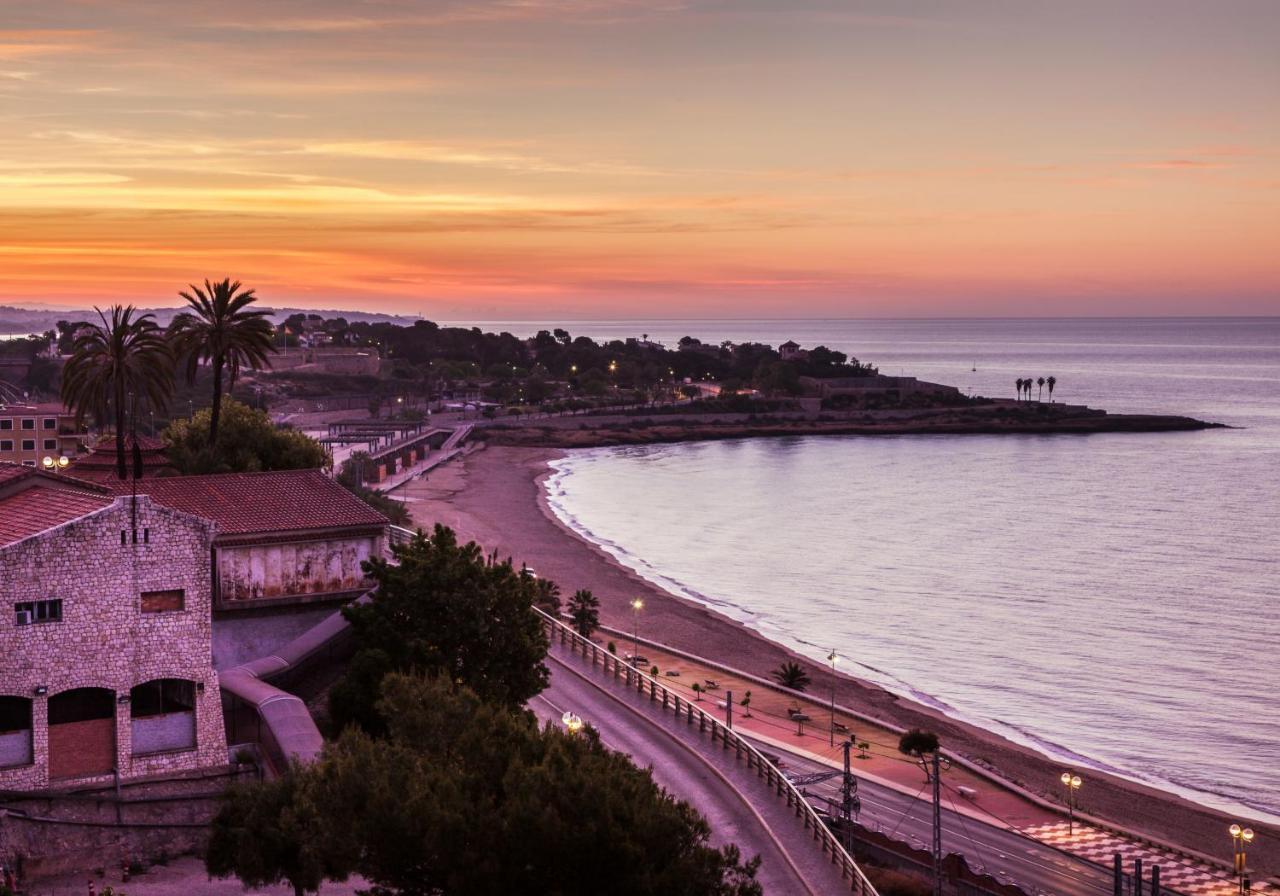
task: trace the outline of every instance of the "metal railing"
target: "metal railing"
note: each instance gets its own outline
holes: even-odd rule
[[[571,653],[577,652],[594,667],[600,665],[603,671],[638,693],[648,695],[651,702],[672,713],[673,720],[684,721],[689,727],[697,723],[699,732],[709,734],[712,745],[719,740],[724,750],[734,749],[736,758],[745,760],[748,769],[754,769],[777,796],[785,799],[786,804],[820,844],[822,850],[850,884],[851,891],[862,896],[878,896],[877,892],[835,833],[831,831],[805,797],[762,752],[722,722],[656,679],[625,662],[540,609],[535,608],[547,628],[549,640],[568,647]]]

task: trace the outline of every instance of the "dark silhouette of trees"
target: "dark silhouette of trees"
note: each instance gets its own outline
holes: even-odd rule
[[[232,390],[242,368],[260,369],[269,366],[268,355],[275,352],[273,328],[268,319],[269,312],[248,307],[257,300],[253,289],[242,289],[239,281],[231,282],[229,278],[215,283],[205,281],[203,289],[194,285],[179,294],[188,304],[190,310],[175,317],[170,327],[179,356],[185,358],[187,380],[194,384],[201,362],[209,362],[213,375],[212,413],[209,428],[210,445],[217,442],[224,388],[223,383],[224,372],[229,375],[228,391]]]
[[[330,693],[330,715],[337,729],[354,724],[374,734],[384,731],[387,723],[375,710],[382,679],[393,672],[410,670],[448,675],[453,681],[472,688],[486,701],[509,707],[520,707],[546,687],[549,673],[543,662],[549,645],[540,618],[533,608],[539,595],[535,578],[521,574],[509,562],[486,556],[475,542],[460,545],[452,529],[437,524],[429,537],[420,531],[411,543],[393,548],[397,564],[376,557],[366,566],[377,586],[369,602],[345,607],[342,613],[351,624],[356,647],[347,671]]]
[[[1043,390],[1046,382],[1045,378],[1042,376],[1036,380],[1039,389],[1037,397],[1037,401],[1042,400],[1043,394]]]
[[[91,412],[101,424],[114,420],[118,477],[127,479],[125,441],[131,418],[135,426],[139,400],[145,400],[153,410],[165,408],[173,390],[173,353],[170,344],[150,313],[136,315],[134,306],[110,306],[110,316],[96,308],[101,324],[89,324],[73,342],[71,356],[64,367],[60,389],[61,399],[81,419]]]
[[[1048,387],[1050,400],[1052,404],[1054,389],[1057,381],[1055,376],[1049,376],[1046,381]]]
[[[583,637],[590,638],[599,625],[599,601],[589,589],[578,589],[571,597],[569,601],[569,611],[574,629]]]
[[[675,896],[760,896],[757,859],[744,862],[737,846],[712,847],[709,824],[691,806],[668,795],[625,755],[606,749],[590,726],[575,735],[549,725],[540,729],[530,713],[488,703],[442,674],[430,676],[391,674],[383,682],[377,710],[388,721],[385,738],[350,729],[313,766],[291,768],[281,781],[233,789],[218,812],[206,858],[210,873],[235,874],[246,884],[287,880],[299,891],[359,873],[379,896],[426,896],[432,894],[549,893],[576,896],[606,892],[629,896],[659,893]]]

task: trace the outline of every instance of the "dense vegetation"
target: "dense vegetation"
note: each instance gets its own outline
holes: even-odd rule
[[[515,569],[510,562],[485,555],[476,543],[459,544],[454,531],[438,524],[429,537],[420,532],[411,544],[395,547],[396,564],[380,558],[369,562],[369,572],[377,586],[369,602],[344,608],[357,647],[347,672],[330,693],[330,716],[338,729],[354,724],[373,734],[384,732],[385,722],[374,710],[383,678],[392,673],[409,670],[443,674],[472,689],[484,700],[508,707],[519,707],[546,687],[548,672],[543,662],[548,642],[534,607],[540,596],[538,580]]]
[[[225,397],[221,403],[221,421],[218,439],[215,445],[211,436],[212,412],[207,408],[196,411],[192,417],[175,420],[163,433],[170,462],[182,473],[187,474],[321,468],[329,461],[322,445],[302,432],[273,424],[266,413]]]
[[[396,551],[398,563],[374,562],[370,571],[379,585],[370,603],[346,609],[357,644],[353,662],[331,695],[332,717],[341,732],[316,764],[292,768],[278,780],[238,786],[229,791],[214,822],[205,863],[212,875],[236,875],[249,887],[288,882],[299,894],[359,873],[379,896],[510,893],[758,896],[757,860],[744,863],[736,847],[712,848],[707,823],[687,804],[673,799],[624,756],[605,749],[590,727],[575,735],[539,725],[524,704],[546,686],[546,636],[533,607],[558,590],[484,553],[475,543],[459,545],[452,530],[440,526]],[[594,599],[580,591],[573,604],[594,608]]]
[[[384,678],[375,711],[386,723],[382,737],[348,728],[315,765],[293,768],[279,780],[232,788],[214,821],[205,864],[212,875],[236,875],[249,886],[289,882],[299,894],[357,873],[373,884],[368,892],[380,896],[411,896],[515,893],[704,896],[758,896],[762,891],[755,879],[758,859],[743,864],[737,847],[712,848],[708,823],[690,806],[669,796],[623,755],[605,749],[590,728],[577,735],[538,726],[531,713],[482,700],[473,690],[440,676],[396,674]]]

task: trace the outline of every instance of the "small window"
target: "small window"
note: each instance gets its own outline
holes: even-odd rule
[[[179,611],[183,610],[185,606],[185,596],[183,589],[141,592],[141,613],[157,613]]]
[[[36,443],[34,439],[24,439],[22,442],[22,451],[34,451]]]
[[[120,544],[123,546],[127,545],[127,535],[126,530],[120,530]]]
[[[14,447],[14,441],[10,439],[11,440],[0,440],[0,451],[12,451]]]
[[[0,430],[4,430],[9,431],[13,429],[13,418],[4,418],[0,420]]]
[[[34,418],[23,418],[21,422],[21,428],[24,430],[34,430],[36,427]]]
[[[149,528],[144,528],[143,532],[144,534],[144,544],[150,544],[150,532]]]
[[[42,424],[44,429],[56,429],[57,425],[57,421],[56,418],[44,418]]]
[[[62,621],[62,599],[51,599],[41,601],[21,602],[14,604],[16,624],[20,626],[24,625],[57,622]]]
[[[45,439],[43,442],[44,449],[54,451],[58,450],[58,441],[55,439]]]

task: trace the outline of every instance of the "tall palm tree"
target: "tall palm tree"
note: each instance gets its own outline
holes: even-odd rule
[[[1018,400],[1021,400],[1024,387],[1024,381],[1021,377],[1016,380],[1016,387]]]
[[[62,400],[81,419],[91,412],[101,422],[114,418],[118,476],[126,479],[125,436],[130,410],[136,415],[138,398],[143,398],[153,410],[165,408],[173,390],[173,356],[170,344],[150,313],[135,316],[135,307],[115,305],[110,308],[110,316],[95,307],[102,324],[92,324],[73,342],[72,353],[63,370],[60,392]]]
[[[1043,390],[1046,383],[1046,379],[1042,376],[1037,379],[1037,384],[1039,388],[1037,399],[1039,401],[1041,401],[1043,396]]]
[[[1046,382],[1049,390],[1049,393],[1051,404],[1053,399],[1053,393],[1056,383],[1056,377],[1051,375],[1047,378]]]
[[[242,289],[241,282],[228,279],[214,283],[205,280],[203,289],[194,285],[179,293],[191,309],[175,317],[171,327],[179,354],[186,359],[186,375],[189,382],[194,382],[201,363],[208,362],[213,371],[213,399],[210,424],[209,445],[216,444],[222,396],[224,371],[229,375],[228,392],[232,390],[242,368],[260,369],[269,366],[268,354],[276,351],[273,341],[273,328],[268,319],[269,312],[248,307],[257,300],[253,289]]]

